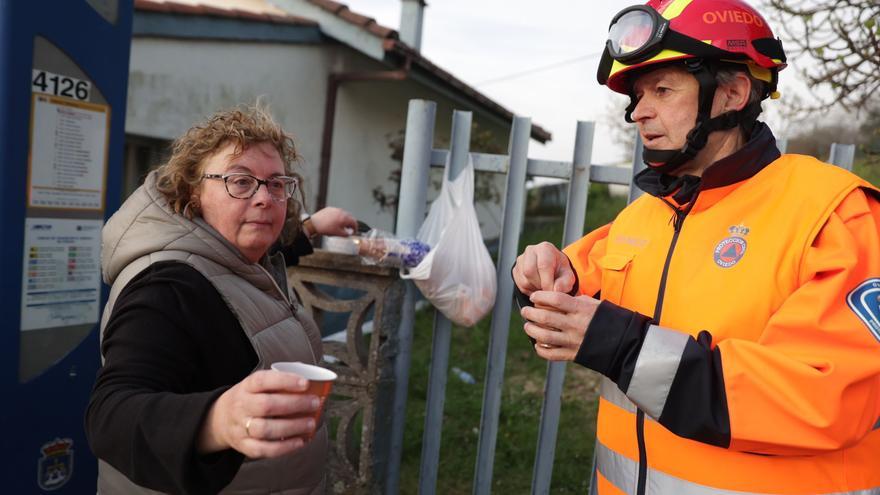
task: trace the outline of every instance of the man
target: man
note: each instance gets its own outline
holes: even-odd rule
[[[768,126],[757,121],[761,100],[776,95],[777,72],[786,66],[782,48],[759,13],[740,0],[652,0],[646,5],[627,8],[613,19],[599,75],[600,82],[632,99],[625,118],[635,122],[645,145],[646,169],[634,182],[647,193],[623,210],[613,223],[600,228],[559,252],[549,242],[527,247],[514,266],[513,276],[521,298],[535,306],[522,308],[525,332],[536,341],[535,350],[544,359],[573,361],[604,374],[598,417],[595,484],[599,493],[670,494],[751,493],[880,494],[880,218],[878,190],[848,172],[804,156],[780,154]]]

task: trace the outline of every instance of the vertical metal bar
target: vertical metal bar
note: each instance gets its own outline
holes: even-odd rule
[[[584,236],[584,225],[587,206],[593,143],[595,124],[591,122],[578,121],[571,179],[569,183],[568,198],[562,242],[565,246],[572,243]],[[640,156],[641,141],[638,140]]]
[[[855,153],[855,144],[850,144],[832,143],[829,155],[829,162],[839,167],[849,171],[852,170]]]
[[[501,401],[501,395],[506,355],[513,290],[513,283],[509,272],[516,259],[523,213],[529,141],[531,130],[531,118],[515,117],[513,122],[509,147],[510,166],[508,171],[502,228],[497,265],[497,294],[492,316],[487,364],[473,493],[478,494],[490,494]]]
[[[449,176],[450,180],[454,180],[467,165],[468,159],[472,121],[472,112],[455,110],[453,116],[450,151]]]
[[[549,362],[544,392],[544,396],[532,482],[532,494],[549,494],[551,482],[561,407],[561,398],[566,366],[564,362]],[[595,123],[582,121],[577,124],[577,129],[571,179],[569,186],[562,244],[567,245],[577,240],[583,235],[585,215],[588,198],[590,167]]]
[[[643,192],[635,185],[634,180],[635,175],[644,170],[647,166],[644,162],[642,155],[643,153],[643,143],[640,136],[637,132],[632,159],[632,176],[628,198],[628,203],[632,203],[636,199],[641,196]]]
[[[779,138],[776,142],[777,147],[781,154],[785,154],[787,150],[788,143],[788,139],[786,138]]]
[[[590,484],[588,488],[588,495],[598,495],[598,483],[596,483],[597,466],[596,455],[596,447],[598,444],[597,440],[594,444],[594,451],[592,457]]]
[[[415,238],[424,219],[430,170],[430,158],[432,150],[436,111],[436,103],[432,101],[413,99],[409,103],[403,155],[399,198],[397,212],[396,234],[400,237]]]
[[[424,100],[410,100],[408,110],[397,215],[396,233],[399,238],[415,238],[424,216],[430,167],[430,154],[432,149],[436,109],[436,103]],[[396,495],[399,491],[400,465],[403,447],[406,405],[415,315],[416,288],[411,281],[407,281],[401,311],[401,320],[397,337],[398,350],[394,363],[395,386],[392,413],[390,450],[386,473],[385,495]]]
[[[447,376],[452,327],[451,321],[436,310],[434,321],[432,355],[429,372],[429,380],[427,394],[425,424],[423,436],[419,482],[419,493],[426,495],[435,494],[438,469]],[[469,148],[472,117],[472,112],[456,111],[453,114],[449,169],[448,173],[450,180],[455,179],[467,164]]]

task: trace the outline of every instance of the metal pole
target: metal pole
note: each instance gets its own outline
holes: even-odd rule
[[[435,310],[432,351],[427,395],[425,424],[423,436],[419,482],[419,493],[426,495],[435,494],[438,469],[449,355],[452,330],[452,322]],[[449,169],[449,179],[453,181],[466,166],[469,149],[472,113],[456,110],[453,114]]]
[[[497,267],[497,292],[496,303],[493,309],[482,410],[475,474],[474,494],[490,494],[501,401],[501,395],[508,338],[510,315],[513,296],[513,283],[510,272],[516,258],[523,214],[529,141],[531,130],[531,118],[515,117],[512,125],[509,149],[510,165],[508,172],[505,201],[503,211],[503,220]]]
[[[436,109],[436,103],[423,100],[410,100],[408,110],[397,216],[396,231],[397,236],[403,238],[414,238],[424,218]],[[396,495],[399,491],[400,465],[403,447],[406,405],[415,315],[416,288],[411,281],[407,281],[401,311],[401,320],[397,337],[397,345],[398,349],[394,364],[395,387],[392,412],[391,438],[385,488],[386,495]]]
[[[566,362],[549,362],[548,366],[538,439],[538,444],[532,480],[532,494],[549,494],[551,482],[561,407],[561,397],[565,374]],[[569,187],[562,244],[567,245],[576,241],[583,235],[588,196],[591,158],[595,123],[579,121],[577,125],[577,129],[571,179],[569,183]]]
[[[850,144],[832,143],[829,155],[829,162],[839,167],[849,171],[852,170],[855,153],[855,144]]]
[[[630,189],[628,197],[628,204],[630,204],[644,193],[635,185],[634,180],[635,174],[636,175],[647,167],[642,157],[643,151],[643,143],[639,134],[637,132],[632,159],[632,178],[630,182]]]
[[[788,143],[788,139],[786,138],[779,138],[776,142],[777,147],[781,154],[785,154],[787,149]]]

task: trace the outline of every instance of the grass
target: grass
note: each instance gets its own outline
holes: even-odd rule
[[[875,186],[880,186],[880,162],[875,155],[873,160],[867,157],[860,157],[855,160],[853,168],[853,172],[869,182]]]
[[[498,493],[526,493],[530,492],[547,363],[536,356],[523,332],[518,312],[513,311],[510,319],[505,376],[493,474],[493,492]],[[471,329],[454,327],[450,351],[450,368],[457,367],[473,375],[477,384],[467,384],[450,372],[448,376],[437,487],[437,493],[447,494],[472,493],[490,326],[488,317]],[[588,485],[595,432],[595,412],[598,375],[576,365],[568,365],[566,373],[552,484],[552,493],[583,493]],[[417,494],[432,339],[433,309],[417,313],[410,378],[400,491],[405,494]],[[590,230],[611,220],[625,204],[625,198],[611,198],[606,186],[592,185],[585,226]],[[553,221],[531,226],[522,232],[519,252],[527,245],[547,240],[559,245],[562,235],[562,216]]]

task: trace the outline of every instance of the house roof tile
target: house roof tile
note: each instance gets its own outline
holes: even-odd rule
[[[254,21],[314,26],[318,24],[315,21],[287,13],[262,0],[232,0],[225,3],[229,8],[221,7],[209,1],[189,0],[134,0],[135,10],[150,12],[235,18]]]
[[[334,14],[344,20],[365,29],[372,34],[381,38],[387,38],[398,39],[398,34],[396,30],[380,25],[372,18],[353,12],[344,4],[331,0],[307,0],[308,2]]]

